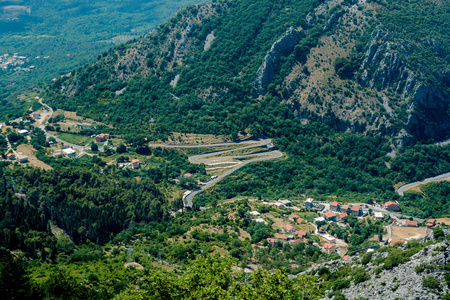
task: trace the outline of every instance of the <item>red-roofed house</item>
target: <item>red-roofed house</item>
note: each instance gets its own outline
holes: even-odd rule
[[[430,228],[435,226],[436,224],[436,220],[434,219],[429,219],[428,221],[427,219],[427,223],[426,226]]]
[[[344,219],[349,216],[348,214],[344,212],[344,213],[339,214],[339,219],[343,220]]]
[[[417,221],[414,221],[406,220],[405,225],[408,227],[417,227]]]
[[[140,165],[139,159],[133,159],[131,163],[133,168],[135,169],[139,169]]]
[[[297,218],[299,218],[299,216],[295,214],[291,214],[289,217],[289,220],[292,221],[296,221]]]
[[[293,237],[291,236],[280,234],[275,234],[275,238],[277,239],[281,239],[287,241],[291,239]]]
[[[386,202],[383,206],[386,210],[396,211],[400,211],[400,207],[399,206],[396,202],[390,201]]]
[[[322,246],[324,247],[324,252],[328,254],[331,254],[335,252],[335,244],[330,243],[326,243]]]
[[[98,134],[95,138],[96,143],[99,143],[107,141],[110,137],[111,136],[107,133],[100,133],[102,134]]]
[[[302,224],[306,223],[306,220],[302,218],[298,217],[296,220],[298,224]]]
[[[294,234],[299,237],[302,238],[300,237],[305,237],[307,233],[305,232],[307,231],[301,230],[297,230],[299,231],[295,231]]]
[[[333,211],[339,211],[340,209],[339,203],[335,201],[333,202],[331,202],[330,205],[330,210]]]
[[[335,221],[336,214],[333,212],[327,212],[323,214],[326,219],[331,221]]]
[[[340,208],[341,211],[343,212],[347,212],[347,210],[351,207],[348,205],[342,205]]]
[[[288,224],[286,225],[282,228],[282,231],[285,233],[289,232],[290,233],[294,233],[296,230],[296,228],[289,224]]]
[[[7,159],[10,160],[15,160],[15,154],[13,153],[8,153],[7,155]]]
[[[291,242],[295,243],[303,243],[303,240],[301,239],[297,239]]]
[[[351,209],[351,214],[357,216],[361,216],[362,214],[362,208],[359,206],[353,206]]]
[[[277,239],[271,238],[267,238],[267,242],[270,244],[272,244],[272,245],[277,243],[279,241]]]
[[[343,260],[347,260],[351,258],[349,255],[345,255],[343,258]]]

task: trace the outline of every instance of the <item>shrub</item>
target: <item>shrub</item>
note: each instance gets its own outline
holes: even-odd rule
[[[432,276],[424,276],[422,279],[422,283],[423,287],[435,290],[442,291],[442,287],[439,280],[436,278]]]

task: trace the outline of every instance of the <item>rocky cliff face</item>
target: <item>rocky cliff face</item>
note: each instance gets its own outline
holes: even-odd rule
[[[256,90],[257,95],[262,95],[266,93],[267,87],[272,81],[276,75],[280,67],[281,62],[281,58],[289,55],[293,51],[295,46],[300,40],[304,35],[301,31],[295,30],[291,27],[286,33],[285,35],[275,42],[272,46],[270,50],[265,57],[263,62],[259,69],[258,69],[256,77],[253,84]]]
[[[352,281],[349,287],[339,290],[348,299],[384,299],[388,300],[401,299],[408,299],[414,300],[418,299],[433,300],[442,299],[443,295],[450,292],[450,288],[446,281],[445,277],[448,272],[445,268],[445,262],[449,262],[446,256],[450,250],[450,245],[448,241],[444,241],[426,246],[421,250],[412,256],[405,262],[394,267],[385,269],[380,272],[376,270],[384,263],[379,264],[377,261],[381,261],[390,255],[390,251],[378,252],[373,252],[371,256],[370,261],[366,264],[361,264],[361,257],[357,256],[347,260],[337,260],[320,264],[301,274],[306,274],[317,273],[320,269],[327,268],[331,273],[336,272],[341,268],[348,266],[355,268],[363,268],[368,274],[368,279],[359,283]],[[440,288],[432,288],[424,284],[424,277],[431,277],[437,279]],[[431,234],[425,238],[420,240],[421,243],[429,242],[434,240]],[[397,250],[406,251],[411,248],[406,244],[397,247]],[[332,291],[328,291],[324,294],[330,296],[323,299],[334,299],[331,295]],[[445,230],[446,235],[450,234],[449,230]],[[351,274],[349,274],[347,279],[351,279]]]

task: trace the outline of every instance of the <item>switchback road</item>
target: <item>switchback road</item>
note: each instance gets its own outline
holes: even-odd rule
[[[273,144],[272,144],[271,140],[263,136],[250,139],[244,141],[227,143],[223,143],[204,145],[149,145],[149,147],[178,148],[190,148],[221,147],[231,145],[244,145],[253,142],[257,142],[259,143],[227,150],[223,150],[215,151],[204,154],[189,157],[189,161],[192,163],[213,163],[232,159],[247,158],[252,158],[238,164],[219,176],[209,181],[198,190],[192,192],[184,198],[184,206],[192,208],[193,205],[192,200],[197,194],[210,187],[239,169],[251,163],[276,159],[280,158],[284,155],[278,151],[272,151]],[[212,156],[216,156],[222,154],[247,149],[256,148],[259,147],[265,147],[268,149],[254,153],[211,158]]]

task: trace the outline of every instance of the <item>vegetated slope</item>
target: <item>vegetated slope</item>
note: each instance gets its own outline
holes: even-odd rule
[[[168,19],[178,10],[188,5],[197,2],[192,0],[172,1],[110,1],[96,0],[92,1],[78,0],[71,1],[65,0],[60,1],[48,0],[8,0],[0,2],[0,55],[7,53],[11,58],[15,52],[20,56],[26,57],[21,65],[9,65],[6,69],[0,68],[0,95],[5,97],[8,101],[0,104],[0,117],[9,118],[22,115],[24,107],[28,105],[24,99],[17,99],[16,94],[29,90],[33,85],[43,82],[49,83],[50,79],[69,73],[72,69],[91,61],[100,53],[113,46],[141,36]]]
[[[377,2],[361,1],[311,1],[274,3],[262,0],[251,2],[243,0],[234,2],[223,1],[190,7],[178,13],[173,19],[136,42],[114,48],[93,64],[77,70],[73,78],[64,78],[53,86],[55,105],[82,113],[115,124],[133,124],[148,130],[156,128],[207,133],[228,133],[251,129],[255,132],[261,131],[257,116],[252,114],[253,106],[258,104],[261,96],[286,104],[300,118],[306,122],[316,120],[330,124],[340,129],[358,132],[370,131],[398,138],[401,145],[416,139],[443,139],[450,125],[448,114],[449,54],[449,37],[444,28],[448,27],[448,4],[422,0]],[[216,127],[217,122],[224,124],[221,129]],[[150,119],[156,120],[155,124],[148,124]]]

